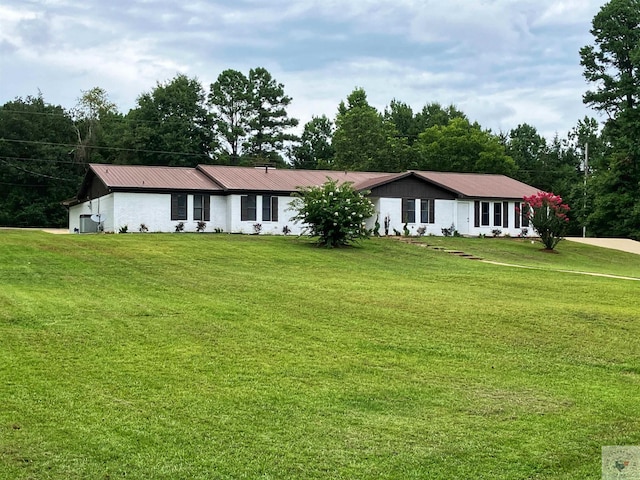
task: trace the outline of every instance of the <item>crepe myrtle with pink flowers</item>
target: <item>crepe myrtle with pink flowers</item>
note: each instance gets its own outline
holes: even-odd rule
[[[537,194],[523,197],[524,203],[522,211],[523,216],[527,218],[538,235],[540,240],[547,250],[553,250],[566,232],[569,221],[568,213],[570,209],[568,205],[563,203],[561,196],[546,192],[538,192]]]
[[[315,186],[302,188],[294,194],[292,209],[297,210],[297,214],[291,219],[296,222],[302,222],[306,225],[305,233],[312,237],[319,237],[318,243],[331,248],[350,244],[357,240],[370,237],[370,233],[366,226],[366,220],[374,214],[374,206],[366,197],[367,192],[356,192],[350,182],[345,182],[339,185],[337,181],[329,179],[321,186]]]

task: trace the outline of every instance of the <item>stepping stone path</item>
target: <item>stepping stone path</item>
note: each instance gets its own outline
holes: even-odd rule
[[[459,250],[455,250],[447,249],[444,247],[434,245],[430,245],[423,241],[413,238],[393,237],[402,242],[414,245],[425,248],[429,248],[433,250],[439,251],[471,260],[483,260],[482,258]]]

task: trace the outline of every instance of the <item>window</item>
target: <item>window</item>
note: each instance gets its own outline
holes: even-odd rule
[[[411,199],[403,198],[402,201],[402,223],[415,223],[415,207],[416,201],[412,197]]]
[[[171,220],[187,220],[187,194],[171,194]]]
[[[432,224],[435,223],[435,203],[434,199],[420,199],[420,211],[421,223],[428,223]]]
[[[262,221],[269,221],[278,222],[278,197],[274,196],[266,196],[266,195],[262,197]]]
[[[494,206],[494,226],[502,226],[502,204],[495,201]]]
[[[515,211],[514,219],[515,217],[515,228],[520,228],[520,219],[521,214],[520,209],[521,209],[520,204],[520,202],[515,202],[514,213]]]
[[[522,227],[529,227],[529,219],[528,215],[529,211],[529,205],[523,202],[521,210],[522,214]]]
[[[194,195],[193,219],[199,221],[210,221],[210,195]]]
[[[502,225],[505,229],[509,227],[509,216],[508,211],[509,203],[504,201],[502,205],[503,219]]]
[[[243,195],[241,198],[241,221],[256,221],[256,195]]]
[[[490,203],[488,202],[481,202],[481,225],[484,226],[489,226],[490,224]]]

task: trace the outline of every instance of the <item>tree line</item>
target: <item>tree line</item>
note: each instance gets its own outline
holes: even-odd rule
[[[258,67],[245,74],[231,69],[223,71],[206,90],[198,80],[181,74],[140,95],[134,107],[123,115],[109,99],[108,93],[99,87],[82,92],[77,104],[70,109],[47,103],[41,95],[18,98],[0,107],[0,225],[60,226],[66,224],[66,214],[59,201],[75,195],[88,163],[189,166],[205,163],[235,165],[273,164],[281,168],[327,169],[398,172],[410,169],[504,174],[563,197],[571,206],[569,234],[579,234],[585,225],[590,235],[640,237],[640,110],[640,0],[612,0],[603,6],[592,22],[593,43],[580,50],[585,79],[595,88],[585,93],[583,101],[609,118],[602,126],[594,118],[584,117],[565,135],[546,140],[533,125],[521,124],[506,132],[492,132],[467,117],[458,107],[428,103],[419,111],[394,98],[382,112],[369,104],[365,90],[357,87],[338,105],[335,117],[315,116],[302,127],[299,137],[293,133],[299,122],[286,112],[292,99],[285,94],[285,88],[266,69]]]

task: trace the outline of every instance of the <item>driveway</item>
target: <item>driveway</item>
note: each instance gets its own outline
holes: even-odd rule
[[[618,238],[593,238],[571,237],[565,237],[566,240],[600,247],[614,249],[636,254],[640,254],[640,242],[628,239]]]

